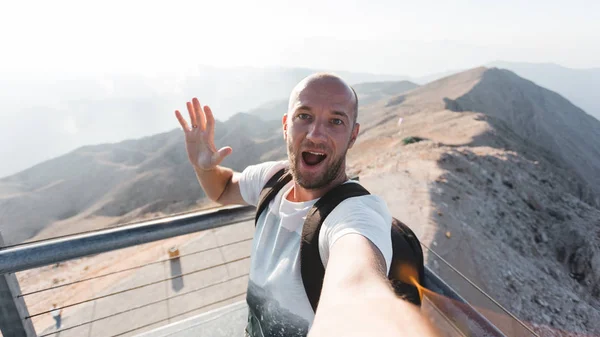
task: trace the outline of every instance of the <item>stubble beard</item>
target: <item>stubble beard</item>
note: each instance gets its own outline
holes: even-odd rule
[[[288,140],[287,145],[288,156],[290,164],[290,170],[294,181],[303,188],[308,190],[319,189],[327,186],[337,178],[339,174],[346,155],[347,149],[326,168],[324,174],[314,177],[302,174],[300,167],[300,161],[303,161],[301,152],[295,153],[292,147],[292,143]],[[328,156],[325,160],[329,160]]]

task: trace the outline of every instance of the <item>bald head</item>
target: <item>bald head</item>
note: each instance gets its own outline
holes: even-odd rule
[[[342,183],[347,179],[345,171],[346,155],[349,149],[353,147],[361,127],[357,121],[358,99],[353,89],[339,77],[331,74],[323,73],[318,73],[307,77],[298,83],[291,93],[288,108],[288,113],[282,117],[283,136],[287,144],[288,156],[291,172],[297,188],[305,189],[306,194],[300,199],[311,200],[320,196],[320,191],[327,187]],[[305,193],[301,190],[293,193]]]
[[[353,88],[349,85],[340,77],[329,73],[317,73],[309,76],[300,81],[294,88],[291,93],[288,104],[288,112],[292,112],[302,95],[316,95],[327,98],[340,103],[347,103],[350,107],[350,113],[352,114],[353,124],[356,123],[358,115],[358,98],[356,93]]]

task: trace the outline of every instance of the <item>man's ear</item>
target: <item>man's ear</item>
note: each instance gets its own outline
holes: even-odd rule
[[[354,144],[357,138],[359,133],[360,125],[359,123],[355,123],[354,127],[353,128],[349,144],[348,148],[351,149]]]
[[[288,113],[284,114],[282,118],[283,134],[285,140],[287,140],[287,114]]]

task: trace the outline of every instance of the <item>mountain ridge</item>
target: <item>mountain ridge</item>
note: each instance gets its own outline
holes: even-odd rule
[[[600,210],[597,205],[595,172],[600,158],[593,158],[594,150],[600,148],[600,140],[595,136],[600,128],[586,113],[559,95],[507,71],[480,67],[447,77],[375,104],[360,112],[364,122],[359,139],[349,154],[350,172],[361,175],[361,181],[373,193],[384,197],[394,215],[412,227],[424,244],[431,248],[542,336],[575,335],[582,333],[600,333],[600,244]],[[467,300],[493,310],[487,300],[442,266],[433,255],[425,254],[428,265],[452,286],[457,287]],[[572,119],[567,123],[553,121],[562,115]],[[586,164],[578,160],[592,150]],[[508,335],[520,335],[507,326]]]
[[[596,93],[598,87],[600,87],[600,68],[571,68],[552,63],[538,63],[516,62],[496,61],[489,64],[489,65],[509,70],[524,78],[528,79],[540,86],[549,89],[558,93],[596,119],[600,121],[600,98]]]

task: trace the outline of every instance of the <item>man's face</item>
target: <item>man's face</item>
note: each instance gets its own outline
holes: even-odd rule
[[[325,187],[332,182],[345,174],[345,158],[348,149],[352,147],[358,133],[359,125],[354,121],[355,115],[354,111],[355,101],[351,89],[338,79],[332,78],[320,78],[312,81],[298,91],[297,98],[291,101],[288,113],[283,119],[284,137],[286,141],[291,172],[296,182],[305,189],[317,189]]]

